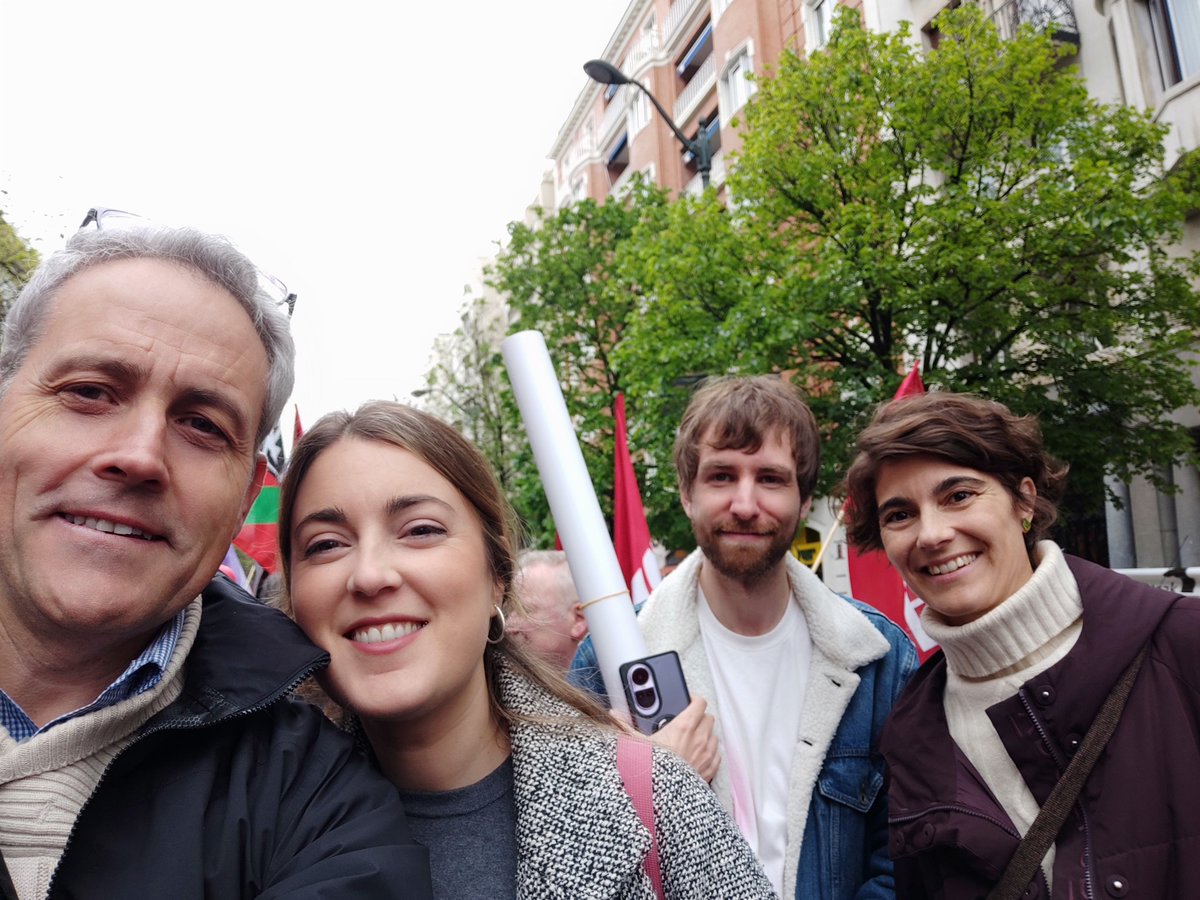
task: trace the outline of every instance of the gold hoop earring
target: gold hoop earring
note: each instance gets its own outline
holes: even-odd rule
[[[489,618],[489,630],[487,639],[487,643],[495,645],[500,643],[504,639],[506,624],[503,612],[498,605],[494,605],[495,615]],[[498,618],[499,622],[499,627],[498,632],[494,638],[492,635],[493,628],[492,625],[492,620]]]

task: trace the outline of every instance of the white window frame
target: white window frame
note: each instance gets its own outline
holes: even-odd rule
[[[1162,0],[1148,4],[1156,29],[1154,40],[1159,57],[1161,78],[1166,89],[1177,83],[1191,80],[1200,74],[1200,11],[1195,0]],[[1172,42],[1170,47],[1157,46],[1163,38]],[[1178,66],[1178,81],[1173,80],[1173,71]]]
[[[752,41],[747,41],[729,53],[720,78],[720,105],[723,122],[728,122],[732,117],[749,99],[757,91],[757,85],[746,76],[754,73],[754,49]]]
[[[643,91],[633,88],[631,98],[627,108],[627,131],[630,140],[649,123],[651,116],[651,107],[649,99]]]
[[[830,37],[836,4],[835,0],[807,0],[805,6],[806,44],[809,51],[821,49],[826,45]]]

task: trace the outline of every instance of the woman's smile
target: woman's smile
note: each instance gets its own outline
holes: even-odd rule
[[[914,592],[949,622],[964,624],[992,610],[1018,589],[1032,576],[1033,570],[1024,541],[1021,519],[1032,513],[1032,483],[1026,478],[1029,500],[1024,506],[993,476],[931,456],[918,456],[887,462],[880,467],[876,488],[881,538],[888,558]]]

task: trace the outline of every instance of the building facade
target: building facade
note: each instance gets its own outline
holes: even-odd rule
[[[726,160],[739,144],[734,118],[755,89],[750,76],[761,73],[788,46],[812,48],[823,44],[829,32],[835,0],[632,0],[600,56],[649,89],[689,139],[707,134],[713,154],[711,179],[718,190],[723,189]],[[633,173],[640,172],[673,192],[698,192],[701,186],[695,157],[686,152],[644,93],[631,85],[612,86],[586,81],[549,154],[553,161],[552,180],[556,208],[586,198],[598,200],[620,191]]]

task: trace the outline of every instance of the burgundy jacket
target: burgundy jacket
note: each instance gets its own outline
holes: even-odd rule
[[[1067,900],[1120,898],[1166,900],[1200,897],[1200,598],[1169,593],[1134,582],[1105,568],[1067,557],[1083,598],[1083,627],[1078,641],[1063,660],[1023,685],[1016,695],[989,708],[988,715],[1037,801],[1043,804],[1116,681],[1145,642],[1151,646],[1116,731],[1096,764],[1058,838],[1052,898]],[[940,653],[921,667],[895,706],[880,743],[889,769],[889,835],[898,898],[982,899],[1001,874],[1020,840],[1011,820],[949,734],[943,708],[946,662]],[[1048,898],[1045,877],[1039,872],[1025,898]]]

